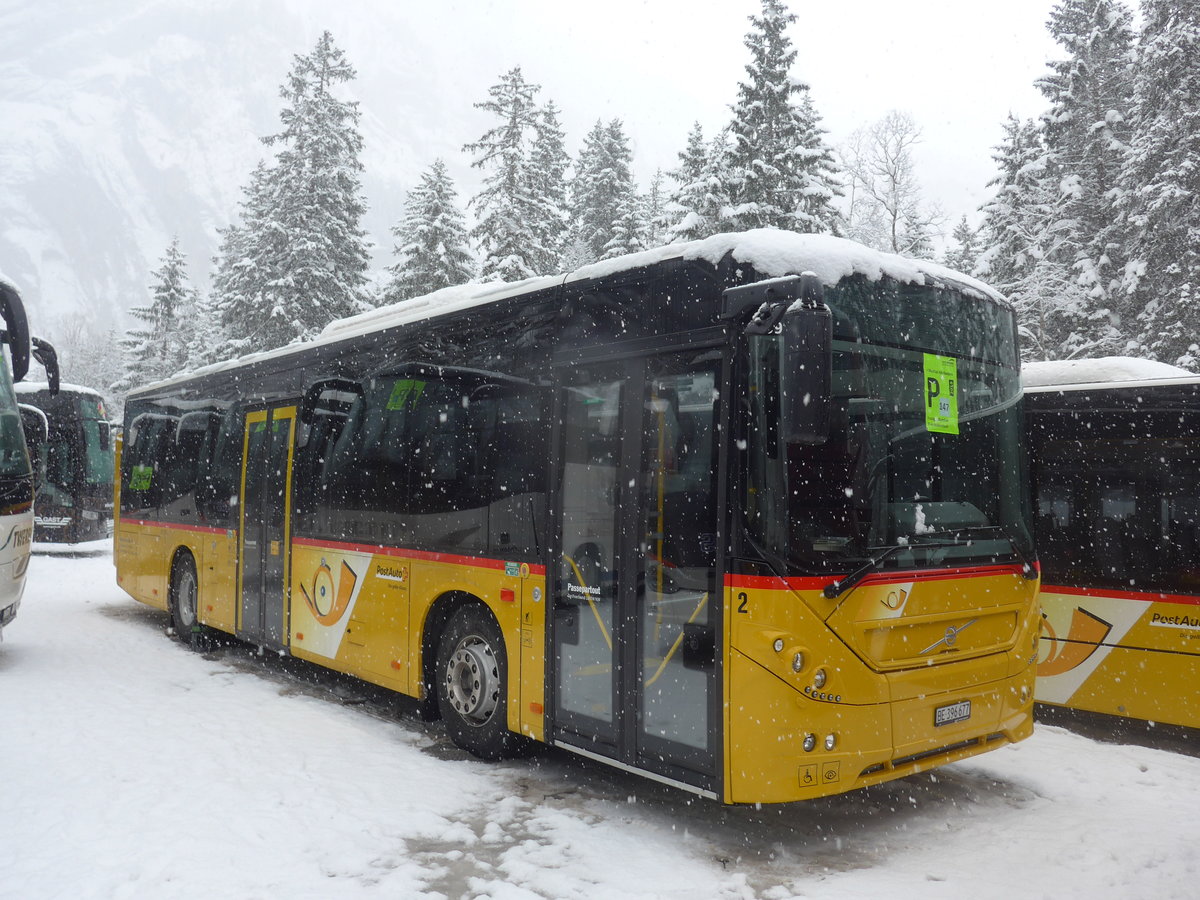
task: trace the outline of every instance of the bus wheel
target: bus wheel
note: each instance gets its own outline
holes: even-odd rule
[[[490,612],[476,605],[467,605],[454,612],[438,644],[436,685],[439,711],[455,744],[482,759],[500,759],[513,754],[517,736],[508,730],[506,695],[507,664],[503,641],[498,625]]]
[[[203,627],[198,622],[197,610],[198,606],[198,582],[195,565],[190,554],[180,554],[173,567],[170,586],[170,608],[172,623],[176,633],[181,642],[196,649],[203,649]]]

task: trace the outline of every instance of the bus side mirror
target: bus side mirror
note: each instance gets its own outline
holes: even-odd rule
[[[59,393],[60,385],[60,369],[56,351],[50,343],[41,338],[31,337],[32,351],[33,358],[45,369],[50,394],[54,396]]]
[[[30,357],[30,337],[27,318],[22,301],[16,290],[4,282],[0,280],[0,315],[3,319],[5,331],[2,339],[9,344],[12,368],[13,382],[20,382],[28,372]]]
[[[823,285],[814,274],[801,275],[801,299],[791,306],[783,317],[783,351],[780,406],[780,416],[783,440],[789,443],[818,444],[825,442],[829,437],[832,382],[832,315],[824,300]]]

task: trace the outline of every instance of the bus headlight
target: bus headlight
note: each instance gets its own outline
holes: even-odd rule
[[[836,746],[837,740],[835,734],[831,733],[825,737],[824,746],[827,751],[832,751]]]
[[[827,679],[825,669],[818,669],[814,674],[813,684],[817,689],[824,688]]]
[[[815,734],[809,733],[804,736],[803,743],[803,748],[805,752],[810,752],[815,748],[816,742]]]
[[[792,669],[794,673],[800,673],[804,666],[804,654],[801,652],[796,652],[792,661]]]

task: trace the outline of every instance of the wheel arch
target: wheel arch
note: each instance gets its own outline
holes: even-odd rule
[[[437,648],[442,635],[454,614],[464,606],[476,606],[492,618],[496,624],[503,642],[504,636],[495,612],[484,600],[475,594],[462,590],[449,590],[435,598],[430,605],[422,626],[420,649],[420,666],[421,678],[419,700],[422,717],[428,720],[434,720],[440,718],[434,681],[436,677]],[[504,646],[504,652],[508,657],[508,647]]]

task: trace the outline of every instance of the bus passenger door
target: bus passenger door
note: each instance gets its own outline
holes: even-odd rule
[[[296,407],[289,406],[249,412],[245,422],[239,551],[240,613],[237,633],[239,637],[274,647],[285,647],[287,633],[285,616],[290,537],[290,509],[292,458],[295,432]]]
[[[586,754],[597,755],[704,790],[715,790],[720,727],[716,629],[719,618],[717,464],[719,352],[690,351],[563,370],[560,376],[561,430],[557,509],[560,558],[552,594],[553,739]]]

